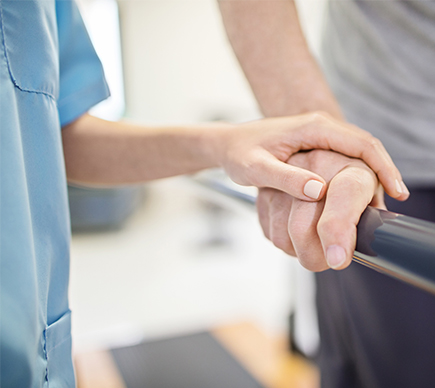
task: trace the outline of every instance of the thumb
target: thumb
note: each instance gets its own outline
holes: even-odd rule
[[[324,195],[326,191],[326,183],[324,179],[318,175],[310,171],[284,163],[274,158],[268,158],[260,164],[259,168],[256,172],[256,181],[259,187],[270,187],[287,193],[293,197],[307,201],[316,201],[321,199]]]
[[[331,268],[338,269],[342,269],[346,267],[350,264],[353,252],[355,248],[357,227],[360,217],[363,212],[372,199],[373,194],[376,190],[377,180],[375,174],[370,169],[351,166],[344,169],[331,180],[329,186],[324,209],[317,225],[317,231],[323,247],[328,264]]]

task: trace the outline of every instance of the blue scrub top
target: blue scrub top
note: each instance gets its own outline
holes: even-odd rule
[[[0,0],[0,266],[0,358],[0,387],[75,387],[71,353],[70,311],[68,304],[69,253],[70,233],[65,172],[61,138],[61,127],[79,117],[109,94],[100,62],[92,46],[75,3],[68,0]]]

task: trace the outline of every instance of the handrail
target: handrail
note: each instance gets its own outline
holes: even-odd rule
[[[377,209],[369,206],[361,216],[357,229],[357,244],[353,259],[359,263],[419,287],[435,294],[435,223],[430,222],[399,214]]]
[[[369,206],[362,215],[357,227],[357,244],[353,257],[354,261],[435,294],[435,223],[430,222],[399,214],[374,208]],[[197,177],[195,181],[215,191],[248,204],[254,205],[256,200],[255,194],[247,193],[240,187],[231,182],[221,174],[210,174]]]

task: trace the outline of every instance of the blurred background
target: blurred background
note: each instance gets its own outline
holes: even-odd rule
[[[266,338],[287,338],[290,329],[289,318],[300,298],[300,286],[310,281],[295,260],[283,254],[265,239],[257,220],[254,206],[227,199],[202,187],[186,176],[158,181],[137,187],[100,190],[70,189],[70,203],[73,229],[70,290],[75,354],[80,355],[95,351],[184,335],[243,323],[256,328]],[[259,118],[260,114],[252,94],[228,42],[222,25],[216,0],[79,0],[80,8],[97,51],[103,63],[112,94],[111,98],[93,109],[92,114],[111,120],[123,118],[149,124],[182,124],[218,120],[239,122]],[[318,52],[325,0],[302,0],[297,2],[304,29],[314,54]],[[308,319],[300,334],[308,352],[315,352],[316,334],[312,319]],[[314,369],[309,372],[308,385],[281,385],[317,387],[317,376]]]

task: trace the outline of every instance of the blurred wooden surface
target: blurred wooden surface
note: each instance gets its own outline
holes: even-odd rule
[[[319,375],[316,367],[300,357],[291,354],[286,350],[287,338],[272,338],[255,326],[249,323],[240,323],[231,325],[221,326],[210,331],[223,345],[253,376],[267,388],[319,388]],[[74,356],[78,388],[126,388],[122,378],[109,351],[99,351],[95,352],[81,353]]]
[[[215,336],[235,358],[239,360],[251,374],[267,388],[317,388],[320,386],[319,379],[319,374],[316,367],[301,357],[288,352],[287,347],[288,340],[284,337],[280,338],[272,338],[262,331],[257,326],[247,323],[231,325],[215,328],[212,332]]]
[[[77,354],[74,358],[74,362],[76,371],[77,387],[80,388],[126,388],[126,387],[114,361],[110,352],[103,350],[105,351],[100,351]]]

